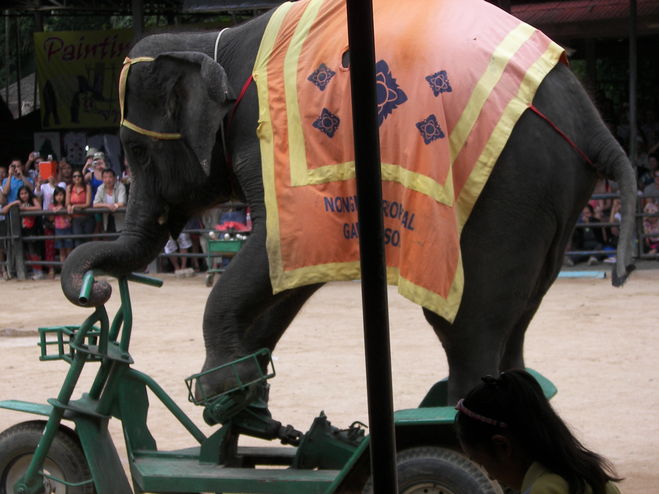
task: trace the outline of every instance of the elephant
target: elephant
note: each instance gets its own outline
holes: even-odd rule
[[[259,120],[257,88],[247,82],[271,12],[221,32],[171,33],[148,35],[136,43],[128,55],[133,61],[146,57],[147,63],[134,63],[125,74],[124,118],[133,124],[121,126],[120,135],[133,176],[124,229],[115,241],[83,243],[66,259],[61,278],[62,291],[73,304],[83,304],[77,298],[84,272],[93,268],[120,277],[147,264],[160,253],[170,234],[175,237],[190,217],[229,199],[242,199],[250,208],[254,231],[210,292],[203,317],[203,334],[206,352],[204,371],[265,348],[272,350],[297,313],[322,283],[314,283],[273,293],[266,247],[266,212],[259,143],[256,131]],[[464,271],[464,291],[456,316],[452,322],[425,308],[424,315],[445,350],[449,366],[448,400],[454,403],[483,376],[507,369],[524,367],[523,348],[525,332],[542,299],[558,275],[577,217],[593,192],[598,176],[616,181],[622,200],[622,224],[612,282],[620,286],[631,270],[635,191],[634,170],[620,145],[610,133],[584,88],[566,65],[559,63],[543,78],[532,103],[573,141],[574,146],[529,110],[520,116],[463,230],[460,241]],[[96,306],[106,301],[111,291],[108,283],[96,280],[86,306]],[[210,376],[200,383],[208,395],[227,388],[226,381]],[[578,148],[593,162],[591,167],[574,148]]]

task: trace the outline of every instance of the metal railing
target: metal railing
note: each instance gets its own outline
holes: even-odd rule
[[[5,237],[0,236],[0,248],[4,243],[6,260],[0,259],[0,263],[4,262],[7,271],[15,274],[18,279],[27,279],[27,266],[60,267],[62,262],[55,260],[35,260],[26,258],[26,242],[41,242],[58,239],[109,240],[119,237],[119,233],[100,233],[82,234],[22,236],[21,221],[23,217],[28,216],[50,217],[58,215],[68,215],[67,211],[21,211],[16,207],[12,207],[6,216],[7,232]],[[643,212],[642,205],[645,199],[654,198],[655,202],[659,202],[659,194],[640,194],[637,199],[635,230],[634,255],[636,259],[649,260],[654,259],[659,261],[659,253],[645,253],[645,239],[658,236],[655,234],[646,234],[643,230],[643,220],[647,217],[659,217],[659,213],[649,214]],[[585,257],[596,256],[604,258],[608,256],[615,256],[615,251],[610,248],[594,250],[581,250],[569,248],[565,253],[567,257]],[[174,256],[181,258],[198,258],[207,261],[210,257],[221,257],[221,255],[204,252],[198,253],[187,253],[175,252],[169,255],[163,252],[158,257],[167,258]],[[610,229],[620,226],[615,222],[602,221],[590,223],[577,223],[574,229],[585,228],[595,228]],[[88,208],[75,213],[85,215],[108,214],[108,210],[104,208]],[[187,229],[183,232],[200,235],[205,239],[207,234],[214,230],[210,227],[200,229]],[[245,204],[234,202],[221,205],[218,210],[234,210],[244,208]],[[616,194],[595,194],[590,199],[601,200],[613,200],[620,197]],[[125,212],[125,208],[120,208],[115,212],[120,213]]]
[[[659,253],[647,253],[645,247],[645,239],[659,236],[657,233],[645,233],[643,223],[644,219],[648,217],[659,217],[659,213],[655,213],[651,214],[643,212],[643,204],[648,199],[653,199],[655,203],[659,203],[659,193],[644,194],[638,193],[637,198],[635,221],[635,229],[633,258],[643,260],[659,260]],[[594,250],[582,249],[572,249],[570,243],[565,254],[567,258],[579,257],[585,259],[595,256],[601,257],[603,261],[606,257],[611,257],[615,258],[616,253],[614,245],[608,245],[604,242],[603,248]],[[575,230],[587,228],[594,229],[600,229],[603,234],[607,228],[610,236],[612,228],[620,228],[620,223],[616,221],[599,221],[597,222],[578,222],[575,226]],[[608,193],[604,194],[595,194],[591,196],[591,200],[612,200],[619,199],[619,195],[614,193]]]
[[[27,243],[33,243],[66,239],[90,241],[95,240],[112,240],[118,237],[120,232],[110,233],[96,232],[88,234],[73,234],[57,235],[53,234],[23,235],[21,226],[22,218],[30,216],[45,218],[63,215],[71,215],[66,211],[21,211],[17,206],[11,208],[6,215],[6,236],[0,236],[0,250],[4,247],[5,259],[0,259],[0,264],[4,264],[5,271],[10,273],[20,280],[28,278],[28,266],[35,267],[53,267],[60,268],[63,263],[58,260],[53,260],[35,259],[30,259],[26,256],[27,250]],[[161,252],[158,257],[164,259],[174,256],[180,258],[197,258],[208,262],[209,258],[216,257],[222,257],[222,254],[202,252],[198,253],[186,253],[176,252],[169,254]],[[105,208],[87,208],[80,210],[76,210],[75,215],[81,215],[92,216],[98,214],[125,213],[126,208],[120,208],[111,213]],[[235,202],[221,204],[218,208],[219,212],[243,209],[246,207],[243,203]],[[207,238],[208,233],[217,231],[213,228],[184,229],[183,232]]]

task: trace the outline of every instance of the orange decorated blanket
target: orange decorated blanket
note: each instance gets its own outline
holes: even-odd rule
[[[518,118],[527,108],[544,77],[564,56],[564,51],[541,32],[481,0],[374,0],[378,115],[381,149],[384,222],[388,281],[398,286],[400,294],[452,321],[457,313],[464,285],[459,236]],[[267,217],[267,248],[274,293],[306,284],[360,278],[357,212],[349,71],[341,62],[348,46],[345,0],[303,0],[284,4],[273,13],[262,40],[253,73],[259,96],[259,128]]]

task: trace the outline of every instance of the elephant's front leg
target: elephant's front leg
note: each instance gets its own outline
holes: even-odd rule
[[[240,251],[234,258],[213,288],[207,301],[203,319],[203,332],[206,356],[202,371],[204,372],[241,357],[248,353],[243,343],[243,337],[248,329],[273,302],[273,297],[269,276],[267,257],[265,249],[265,228],[255,225],[254,231]],[[202,377],[199,382],[205,396],[213,395],[235,386],[236,380],[230,372],[225,373],[215,372]],[[245,375],[240,377],[248,380],[252,372],[241,370]]]
[[[265,230],[256,225],[254,231],[245,245],[231,263],[211,292],[206,307],[203,323],[203,328],[206,356],[202,371],[206,371],[245,356],[265,347],[273,350],[278,340],[307,299],[317,290],[320,285],[303,287],[273,295],[269,277],[268,263],[265,247]],[[231,371],[210,373],[200,380],[204,395],[210,396],[234,387],[237,380]],[[235,368],[244,383],[258,376],[259,370],[249,363]]]

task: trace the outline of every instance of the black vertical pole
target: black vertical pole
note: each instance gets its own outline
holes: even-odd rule
[[[34,32],[43,32],[44,25],[43,24],[43,15],[41,11],[39,11],[34,14],[34,19],[35,25]],[[34,76],[34,80],[33,103],[33,110],[34,112],[37,108],[38,84],[37,72],[37,68],[35,65]]]
[[[19,118],[22,116],[22,108],[21,85],[22,72],[21,67],[21,55],[22,55],[20,47],[21,46],[20,31],[20,26],[19,17],[16,17],[16,34],[15,38],[16,54],[16,66],[17,96],[17,114]]]
[[[141,38],[144,32],[144,4],[143,0],[132,0],[131,6],[133,21],[133,35],[135,40]]]
[[[630,127],[629,156],[634,167],[637,167],[637,156],[638,152],[637,135],[637,79],[638,75],[637,46],[637,0],[630,0],[629,29],[629,123]]]
[[[359,201],[358,211],[365,351],[370,437],[370,452],[374,493],[380,494],[397,492],[395,448],[388,310],[382,207],[382,198],[376,88],[375,81],[375,55],[372,0],[346,0],[350,54],[350,69],[357,190]]]

